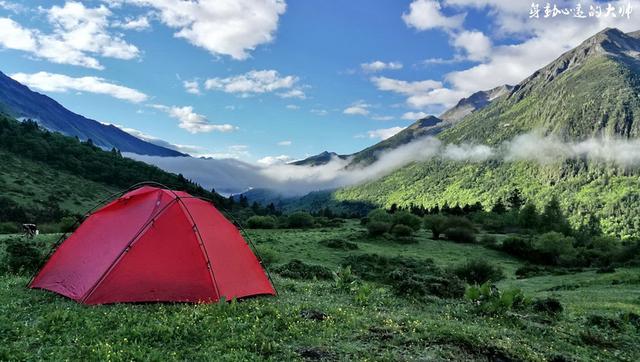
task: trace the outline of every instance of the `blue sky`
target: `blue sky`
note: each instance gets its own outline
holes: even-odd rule
[[[264,164],[301,158],[326,150],[350,154],[391,135],[425,114],[437,114],[472,92],[519,81],[602,28],[610,25],[626,31],[638,30],[639,1],[612,1],[617,16],[562,16],[531,18],[531,1],[504,0],[363,0],[283,1],[277,0],[195,1],[187,3],[176,0],[88,1],[0,1],[0,70],[35,89],[52,97],[71,110],[99,121],[116,124],[141,137],[162,139],[196,156],[231,157]],[[575,9],[578,2],[556,1],[557,7]],[[606,7],[608,2],[581,2],[588,13],[589,5]],[[630,3],[632,13],[621,11]]]

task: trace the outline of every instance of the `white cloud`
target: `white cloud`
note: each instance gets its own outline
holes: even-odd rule
[[[104,68],[95,57],[97,55],[105,57],[128,60],[138,57],[140,52],[137,47],[128,43],[119,36],[109,33],[109,18],[112,14],[108,8],[102,5],[96,8],[87,8],[81,2],[68,1],[61,7],[56,5],[45,11],[49,22],[53,28],[53,33],[44,33],[39,30],[25,28],[9,18],[0,18],[0,26],[3,30],[0,36],[0,46],[11,49],[26,51],[36,57],[45,59],[55,63],[74,65],[97,69]]]
[[[231,160],[237,160],[249,158],[251,155],[249,151],[249,147],[246,145],[230,145],[226,149],[218,151],[209,151],[198,156],[210,159]]]
[[[279,146],[290,146],[292,145],[292,141],[288,140],[284,140],[286,141],[281,141],[276,144]]]
[[[394,117],[392,116],[374,115],[371,117],[373,120],[382,121],[389,121],[394,119]]]
[[[238,94],[242,96],[248,96],[252,94],[259,94],[283,91],[277,94],[283,98],[305,98],[304,92],[296,87],[299,78],[292,76],[281,76],[276,70],[253,70],[243,74],[225,78],[211,78],[206,80],[205,87],[208,90],[219,90],[227,93]]]
[[[305,99],[306,97],[305,93],[302,90],[298,89],[293,89],[288,91],[279,93],[277,94],[282,98],[292,98]]]
[[[300,108],[299,106],[291,104],[287,105],[286,104],[286,108],[290,110],[296,110]]]
[[[147,142],[163,147],[171,149],[197,157],[208,153],[209,151],[205,148],[200,146],[192,145],[188,145],[174,144],[151,135],[145,133],[139,130],[115,124],[113,125],[130,134]]]
[[[481,32],[477,31],[464,31],[455,35],[454,41],[453,43],[455,47],[462,49],[466,52],[467,59],[475,61],[482,61],[488,58],[491,52],[492,46],[491,40]]]
[[[402,18],[407,26],[413,27],[419,30],[424,30],[436,28],[453,29],[461,27],[465,17],[465,14],[459,14],[448,17],[441,12],[441,4],[436,0],[414,0],[410,5],[409,13],[403,13]]]
[[[324,109],[311,109],[310,112],[316,115],[320,116],[324,116],[328,114],[328,111]]]
[[[408,105],[419,109],[434,105],[440,105],[446,107],[450,107],[456,104],[461,99],[469,95],[469,92],[446,88],[438,88],[440,89],[435,89],[428,92],[412,94],[407,100]]]
[[[215,55],[227,55],[239,60],[246,59],[253,50],[259,45],[271,42],[278,27],[279,18],[286,10],[285,0],[236,0],[232,1],[208,0],[185,1],[181,0],[119,0],[127,3],[152,8],[158,11],[160,19],[167,26],[176,30],[175,37],[182,38],[194,45],[205,49]]]
[[[270,166],[278,164],[285,164],[294,160],[293,158],[287,155],[281,155],[277,156],[269,156],[262,158],[257,161],[258,164],[265,166]]]
[[[366,72],[376,72],[386,70],[398,70],[403,68],[403,64],[399,62],[387,62],[387,63],[378,60],[368,63],[362,63],[361,68]]]
[[[405,120],[409,120],[413,121],[418,120],[424,118],[428,116],[428,114],[424,112],[407,112],[403,114],[401,118]]]
[[[0,3],[0,9],[2,9],[17,13],[21,12],[25,10],[25,7],[22,5],[11,1],[7,1],[1,0]]]
[[[375,139],[385,140],[393,136],[398,133],[404,129],[404,127],[390,127],[392,128],[380,129],[372,130],[367,132],[367,136],[370,138]]]
[[[211,124],[204,115],[195,113],[192,106],[183,106],[185,107],[159,105],[157,104],[151,106],[155,108],[163,111],[171,117],[179,120],[179,127],[184,129],[193,134],[200,133],[206,133],[214,131],[223,133],[230,132],[237,130],[238,128],[229,124]]]
[[[423,108],[427,106],[434,105],[450,106],[454,104],[460,99],[468,95],[466,92],[457,91],[445,88],[441,82],[432,80],[416,81],[408,81],[400,80],[384,77],[373,77],[371,80],[379,90],[393,92],[407,96],[407,104],[412,107],[417,108]]]
[[[149,29],[151,26],[149,20],[147,16],[142,16],[138,18],[127,18],[122,22],[116,22],[114,25],[123,29],[139,31]]]
[[[148,96],[140,91],[113,83],[103,78],[90,76],[74,78],[66,75],[44,72],[32,73],[34,74],[18,73],[11,74],[11,78],[32,88],[47,92],[63,92],[74,91],[85,92],[108,95],[115,98],[129,101],[135,103],[139,103],[147,100]]]
[[[183,81],[183,85],[186,91],[191,94],[200,95],[201,93],[199,83],[196,79],[192,81]]]
[[[22,26],[11,19],[7,18],[0,18],[0,37],[0,45],[6,48],[11,49],[33,52],[37,50],[37,45],[36,34],[31,30],[23,28]]]
[[[384,77],[373,77],[371,80],[379,90],[396,92],[405,95],[412,95],[427,92],[442,87],[442,82],[432,80],[416,81],[412,81],[412,82]]]
[[[370,112],[369,109],[372,105],[366,103],[363,101],[357,101],[350,106],[343,110],[343,113],[349,115],[360,115],[364,116],[369,115]]]

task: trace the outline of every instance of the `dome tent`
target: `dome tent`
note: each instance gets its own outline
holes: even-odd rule
[[[275,291],[260,263],[236,227],[231,223],[209,202],[186,193],[145,185],[126,193],[91,214],[55,251],[28,286],[52,291],[84,304],[98,304],[128,302],[212,302],[258,295],[275,295]]]

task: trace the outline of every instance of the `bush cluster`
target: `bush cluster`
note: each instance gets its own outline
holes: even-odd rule
[[[455,242],[466,243],[474,243],[476,240],[476,232],[473,223],[467,218],[459,216],[447,216],[439,214],[435,214],[433,215],[426,215],[424,219],[425,228],[430,229],[434,240],[438,240],[444,234],[447,239]]]
[[[524,309],[531,305],[531,300],[519,289],[515,288],[501,291],[496,287],[488,282],[478,286],[469,286],[465,293],[465,298],[475,303],[477,312],[481,314],[492,315],[503,315],[511,311]]]
[[[459,298],[464,294],[465,284],[456,276],[447,272],[436,266],[432,260],[428,259],[421,260],[405,257],[390,257],[373,254],[350,255],[344,259],[343,265],[351,267],[353,272],[365,280],[378,282],[389,285],[395,293],[402,296],[420,297],[431,295],[443,298]]]
[[[355,250],[358,249],[358,245],[356,243],[340,239],[325,239],[327,240],[322,240],[318,243],[329,248],[343,250],[347,251],[351,250]]]
[[[414,235],[414,233],[420,229],[422,222],[419,217],[406,211],[397,211],[392,214],[383,209],[375,209],[370,212],[367,217],[361,220],[361,224],[366,225],[368,232],[370,236],[381,236],[389,233],[393,236],[399,239],[404,239],[409,238]]]
[[[333,274],[330,269],[321,265],[312,264],[308,264],[298,259],[294,259],[287,263],[272,269],[277,273],[284,277],[295,279],[314,280],[312,279],[326,280],[333,279]]]
[[[451,269],[451,273],[455,275],[459,278],[466,281],[471,284],[482,284],[489,281],[495,282],[504,278],[504,273],[502,268],[493,265],[488,261],[481,259],[473,259]]]
[[[305,229],[317,227],[339,227],[344,224],[344,220],[339,218],[329,218],[322,216],[314,216],[307,212],[301,211],[295,212],[288,215],[254,215],[251,211],[251,209],[244,209],[242,213],[246,214],[240,218],[245,220],[247,227],[253,229],[271,229],[282,228]]]
[[[501,250],[511,255],[535,264],[570,267],[598,267],[602,268],[627,263],[637,263],[640,259],[640,242],[629,242],[625,244],[615,239],[603,236],[594,237],[588,240],[577,240],[570,236],[566,236],[558,232],[553,231],[531,237],[511,236],[502,241]],[[521,270],[522,275],[528,274],[528,270]]]
[[[254,229],[275,229],[278,225],[278,221],[275,217],[270,215],[264,216],[255,215],[246,220],[247,227]]]
[[[34,274],[41,265],[45,256],[41,252],[44,248],[36,240],[25,238],[12,238],[5,241],[5,256],[2,264],[5,266],[5,271],[16,273]]]

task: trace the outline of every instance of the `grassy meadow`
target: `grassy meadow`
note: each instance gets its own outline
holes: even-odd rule
[[[249,235],[268,264],[279,295],[205,305],[173,304],[135,304],[83,306],[50,292],[25,289],[29,273],[3,273],[0,277],[0,360],[287,360],[395,360],[550,361],[614,360],[635,361],[640,359],[640,268],[617,268],[606,273],[589,268],[561,275],[548,274],[518,280],[513,273],[524,263],[501,252],[476,244],[458,244],[444,240],[432,240],[430,231],[419,230],[412,243],[400,243],[384,238],[369,238],[365,228],[355,221],[348,221],[340,227],[307,229],[248,230]],[[481,259],[501,268],[506,277],[495,284],[499,290],[520,289],[528,299],[552,297],[560,301],[563,311],[553,315],[529,309],[511,310],[495,314],[481,313],[476,302],[465,298],[442,298],[430,295],[417,297],[398,295],[391,284],[351,276],[343,267],[346,258],[372,254],[421,260],[432,259],[436,267],[446,269],[472,259]],[[286,267],[295,258],[305,265],[317,265],[338,273],[338,278],[287,278]],[[55,240],[57,235],[41,235],[35,242],[43,248]],[[10,236],[0,236],[0,260],[4,259],[5,245]],[[342,241],[346,243],[327,243],[327,239]]]

